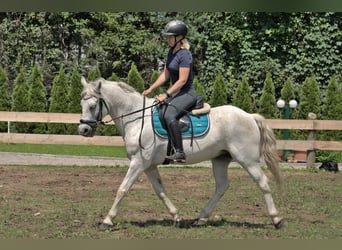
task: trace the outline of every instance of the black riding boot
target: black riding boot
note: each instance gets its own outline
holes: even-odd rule
[[[183,145],[181,132],[178,121],[176,120],[172,122],[171,122],[169,126],[168,127],[168,131],[171,137],[171,139],[175,148],[175,152],[173,155],[165,157],[167,158],[167,159],[178,162],[185,162],[185,154],[183,150]]]

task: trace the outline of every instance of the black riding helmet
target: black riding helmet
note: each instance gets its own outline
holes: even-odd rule
[[[186,25],[181,21],[177,20],[173,20],[166,24],[165,28],[161,32],[162,35],[169,36],[174,36],[183,35],[184,37],[187,35],[188,29]]]

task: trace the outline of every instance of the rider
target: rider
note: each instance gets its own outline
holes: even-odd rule
[[[169,22],[161,32],[162,36],[166,36],[167,42],[170,48],[168,52],[165,66],[163,71],[154,83],[146,90],[141,94],[148,95],[155,89],[165,83],[169,82],[170,78],[172,84],[164,93],[156,97],[156,101],[160,103],[166,103],[164,112],[164,117],[171,140],[175,149],[175,153],[172,155],[167,157],[167,159],[179,162],[184,162],[186,158],[183,148],[182,136],[178,120],[186,111],[188,109],[196,103],[196,94],[193,81],[193,75],[192,68],[193,62],[192,55],[189,49],[190,45],[186,39],[188,28],[182,21],[174,20]]]

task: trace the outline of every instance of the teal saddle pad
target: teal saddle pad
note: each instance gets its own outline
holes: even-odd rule
[[[192,136],[197,137],[205,135],[209,130],[210,123],[209,120],[209,115],[205,114],[197,116],[193,115],[190,114],[189,117],[191,121],[192,125],[190,123],[186,130],[182,132],[182,137],[185,138],[191,138]],[[163,138],[168,138],[168,134],[167,130],[164,129],[160,120],[158,107],[156,107],[153,112],[153,120],[154,130],[157,135]]]

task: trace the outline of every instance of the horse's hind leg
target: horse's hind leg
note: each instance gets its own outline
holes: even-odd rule
[[[167,208],[169,212],[173,217],[175,224],[179,223],[181,219],[178,214],[178,210],[170,200],[166,194],[166,192],[162,183],[161,177],[158,170],[156,166],[151,166],[150,168],[145,171],[145,173],[150,181],[154,189],[154,190],[157,195],[163,202]]]
[[[216,205],[221,198],[225,193],[229,186],[227,170],[228,164],[230,163],[231,159],[228,155],[224,155],[216,158],[212,160],[212,165],[213,173],[216,184],[215,191],[213,195],[209,201],[200,213],[199,217],[195,225],[201,225],[205,224],[208,218],[211,214]]]
[[[259,166],[250,166],[245,168],[247,171],[256,183],[262,192],[263,192],[269,214],[272,219],[272,221],[274,225],[277,229],[281,227],[283,223],[283,218],[282,218],[278,216],[278,212],[276,208],[271,194],[271,190],[268,183],[268,179],[266,175],[264,174]]]

